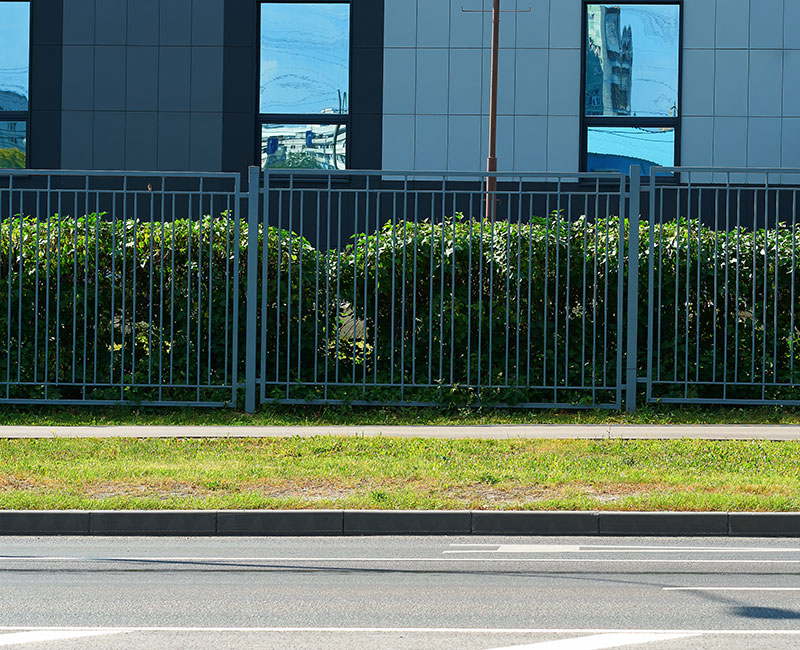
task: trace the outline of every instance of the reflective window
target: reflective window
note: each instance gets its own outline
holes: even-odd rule
[[[348,4],[328,3],[266,2],[261,5],[260,113],[269,114],[344,114],[348,112],[350,28],[350,8]]]
[[[262,129],[261,156],[262,169],[346,169],[347,127],[340,124],[317,125],[283,124],[263,124]]]
[[[5,2],[0,2],[0,112],[24,112],[28,110],[29,85],[29,37],[30,7],[28,2]]]
[[[676,5],[629,5],[593,4],[587,6],[586,22],[587,38],[586,48],[585,115],[592,116],[675,117],[678,113],[679,15],[680,8]]]
[[[27,125],[25,121],[0,121],[0,168],[26,168],[26,155]]]
[[[672,167],[675,162],[675,128],[651,128],[641,127],[637,128],[611,127],[604,128],[590,127],[587,133],[587,172],[619,172],[628,173],[632,165],[640,165],[643,175],[649,175],[651,166]]]

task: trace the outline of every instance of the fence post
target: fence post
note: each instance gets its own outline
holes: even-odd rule
[[[260,179],[261,171],[259,167],[251,166],[248,170],[248,237],[246,299],[245,396],[245,411],[254,414],[256,407],[257,332],[258,227],[259,223],[260,191]]]
[[[638,337],[639,267],[639,229],[641,198],[641,187],[640,168],[637,164],[630,167],[628,249],[627,261],[628,269],[627,324],[627,369],[626,380],[627,384],[626,401],[626,411],[631,414],[636,413]]]

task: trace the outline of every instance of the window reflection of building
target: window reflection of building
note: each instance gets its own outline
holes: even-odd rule
[[[632,30],[630,26],[621,27],[620,18],[620,7],[595,6],[589,8],[587,27],[586,84],[586,115],[627,116],[631,115],[631,105],[633,50]]]
[[[347,133],[346,126],[341,124],[319,125],[295,125],[265,125],[262,132],[262,167],[274,169],[288,168],[325,169],[346,169],[346,145]]]

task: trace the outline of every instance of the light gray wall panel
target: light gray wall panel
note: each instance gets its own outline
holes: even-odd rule
[[[481,103],[484,80],[482,73],[482,49],[452,49],[450,53],[449,102],[450,114],[454,115],[463,114],[469,114],[476,115],[482,111]]]
[[[159,6],[159,45],[164,46],[190,46],[192,39],[192,22],[187,17],[191,16],[192,0],[162,0]]]
[[[580,81],[581,59],[581,50],[551,50],[549,62],[548,109],[550,115],[578,115],[580,111],[581,95]]]
[[[161,49],[159,57],[159,111],[188,111],[190,107],[191,57],[191,49],[187,47],[167,47]]]
[[[715,95],[713,82],[715,71],[715,54],[713,50],[686,50],[684,54],[683,69],[683,91],[682,96],[683,102],[682,113],[686,116],[712,116],[714,112],[714,101]]]
[[[174,170],[188,170],[190,162],[190,134],[191,114],[187,112],[161,112],[158,116],[158,169],[167,171]]]
[[[480,139],[482,120],[479,115],[454,115],[449,118],[448,143],[448,155],[447,168],[456,171],[473,171],[485,167],[485,162],[480,159]]]
[[[448,47],[450,30],[449,22],[450,12],[450,0],[425,0],[417,5],[417,37],[416,46],[421,47]]]
[[[747,116],[748,92],[748,76],[749,54],[748,50],[718,50],[716,54],[715,77],[715,114],[721,116]]]
[[[745,167],[747,163],[747,135],[748,119],[744,117],[717,117],[715,121],[714,136],[714,165],[721,167]]]
[[[683,29],[683,48],[713,48],[715,43],[715,32],[716,0],[691,0],[684,4]]]
[[[446,114],[448,110],[448,85],[442,81],[448,79],[448,51],[444,49],[417,49],[416,76],[416,114]]]
[[[416,35],[417,31],[417,0],[385,0],[385,24],[384,43],[385,47],[415,47],[417,43]]]
[[[579,48],[581,44],[582,24],[582,2],[569,0],[550,0],[550,25],[549,47],[554,48]]]
[[[579,116],[549,116],[548,123],[547,171],[570,171],[578,169],[579,147]]]
[[[460,48],[464,47],[471,48],[481,46],[483,29],[485,19],[483,14],[463,12],[461,8],[470,9],[481,9],[483,4],[478,0],[450,0],[450,37],[449,46],[453,48]]]
[[[220,0],[192,0],[191,20],[192,28],[192,46],[215,46],[219,47],[223,46],[224,3]]]
[[[415,168],[419,170],[440,170],[446,168],[447,162],[447,122],[448,118],[444,115],[420,115],[415,118]]]
[[[800,117],[795,117],[791,118],[784,118],[782,121],[782,157],[781,166],[796,169],[800,169]]]
[[[546,115],[548,111],[548,97],[540,89],[547,84],[548,76],[549,51],[545,49],[537,50],[518,50],[516,56],[515,85],[515,107],[514,114],[519,115]]]
[[[750,36],[749,47],[766,49],[771,48],[779,49],[783,47],[783,22],[784,0],[757,0],[756,4],[751,2],[751,12],[749,25],[750,29]],[[798,0],[789,0],[789,2],[795,2]]]
[[[414,49],[402,48],[389,48],[384,51],[384,112],[388,114],[410,114],[414,112],[416,92],[416,53]]]
[[[383,121],[383,168],[389,170],[410,170],[415,168],[414,156],[415,152],[415,137],[414,133],[415,127],[413,115],[385,115]]]
[[[550,0],[521,0],[518,4],[518,9],[523,10],[530,8],[530,13],[523,13],[516,16],[516,48],[531,48],[536,49],[549,47]]]
[[[716,25],[716,48],[749,48],[749,28],[750,0],[717,0]]]
[[[790,116],[800,116],[800,50],[785,50],[784,55],[783,78],[783,99],[782,103],[783,115]]]
[[[95,45],[125,45],[127,36],[126,18],[127,14],[127,0],[97,0],[95,7]]]
[[[748,146],[747,165],[751,167],[779,167],[781,163],[781,118],[756,118],[749,119],[748,132]]]
[[[782,84],[783,52],[779,50],[750,50],[749,73],[749,97],[748,116],[780,116],[782,112]]]
[[[517,139],[514,154],[514,170],[519,171],[540,171],[547,168],[547,128],[548,118],[544,116],[520,116],[515,118],[515,132]]]
[[[783,47],[789,49],[800,49],[800,29],[797,28],[800,23],[800,3],[795,0],[784,0],[784,9],[783,22],[784,40]]]
[[[711,166],[713,162],[713,139],[714,119],[710,117],[684,117],[681,126],[681,153],[685,160],[692,160],[691,164],[695,166]]]

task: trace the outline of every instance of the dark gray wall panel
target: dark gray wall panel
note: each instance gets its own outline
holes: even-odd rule
[[[158,138],[158,114],[153,110],[152,112],[128,112],[126,121],[125,136],[125,170],[153,170],[158,168],[157,146]]]
[[[94,111],[63,111],[62,116],[61,167],[65,169],[93,169],[93,145],[94,131],[93,127]]]
[[[159,44],[163,46],[189,46],[191,42],[191,14],[192,4],[191,0],[166,0],[160,2],[159,17]]]
[[[192,49],[191,64],[191,107],[192,111],[211,112],[222,112],[223,80],[223,47],[202,47]]]
[[[189,166],[190,152],[190,126],[191,114],[187,112],[160,112],[158,118],[158,169],[167,171],[174,170],[187,170]]]
[[[92,110],[94,106],[94,48],[90,46],[74,45],[65,45],[63,49],[62,80],[62,110]]]
[[[131,47],[127,49],[126,109],[130,111],[156,111],[158,107],[158,72],[159,48],[146,46],[140,47]]]
[[[126,43],[127,31],[126,27],[127,5],[127,0],[97,0],[95,8],[95,45],[121,45]]]
[[[103,46],[95,47],[94,86],[94,110],[124,110],[125,106],[126,80],[126,48],[122,46]]]
[[[94,111],[93,167],[97,169],[110,170],[124,169],[125,159],[125,113],[114,111]]]
[[[30,92],[31,110],[29,118],[28,139],[28,166],[36,168],[59,168],[61,163],[61,114],[63,87],[62,78],[63,0],[35,0],[31,5],[31,37]]]
[[[186,111],[190,110],[191,52],[189,47],[165,47],[160,49],[159,60],[159,111]]]
[[[221,47],[223,43],[224,25],[224,0],[193,0],[191,13],[192,41],[192,46],[216,46]]]
[[[159,0],[128,0],[127,9],[127,45],[134,45],[153,46],[159,44],[159,27],[158,18],[160,4]]]
[[[63,39],[64,45],[94,45],[95,28],[95,0],[63,0],[64,4],[63,29]]]
[[[222,153],[222,112],[217,113],[192,113],[191,117],[190,138],[190,160],[189,169],[195,171],[215,171],[219,169]]]

